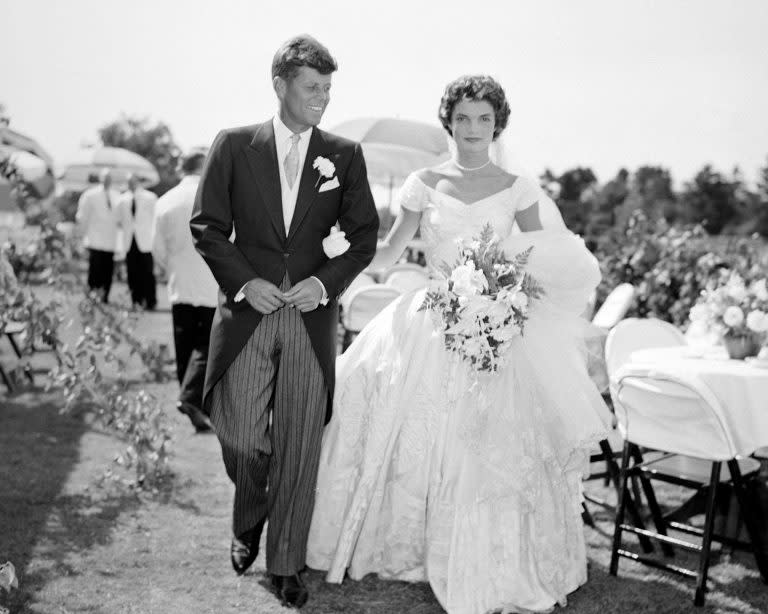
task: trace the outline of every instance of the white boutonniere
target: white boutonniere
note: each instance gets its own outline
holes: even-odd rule
[[[316,188],[323,178],[329,179],[333,178],[336,169],[334,164],[328,159],[319,155],[313,162],[313,168],[317,170],[319,174],[315,186]]]

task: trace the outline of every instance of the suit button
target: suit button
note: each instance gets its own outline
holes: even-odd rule
[[[283,252],[283,258],[287,260],[290,256],[290,252]]]

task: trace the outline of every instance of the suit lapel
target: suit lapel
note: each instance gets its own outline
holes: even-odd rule
[[[312,204],[318,193],[315,185],[318,177],[318,171],[313,168],[314,159],[321,155],[329,155],[328,151],[324,151],[325,141],[319,129],[313,128],[310,139],[300,181],[296,204],[288,235],[289,244],[310,209]]]
[[[245,149],[250,168],[254,179],[259,189],[273,225],[278,234],[284,241],[286,237],[283,215],[281,189],[273,125],[271,120],[258,127],[249,146]]]

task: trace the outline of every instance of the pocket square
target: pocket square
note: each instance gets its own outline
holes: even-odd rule
[[[340,184],[339,183],[338,177],[333,177],[332,179],[324,183],[319,187],[318,192],[322,192],[337,188]]]

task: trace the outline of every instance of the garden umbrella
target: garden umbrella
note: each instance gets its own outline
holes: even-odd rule
[[[98,175],[103,168],[111,169],[113,182],[118,186],[125,184],[128,175],[132,173],[137,176],[144,186],[149,187],[159,183],[159,174],[151,162],[139,155],[126,149],[114,147],[103,146],[82,149],[69,160],[59,178],[64,190],[81,191],[90,186],[89,179],[94,175]]]
[[[34,139],[6,127],[0,127],[0,159],[8,159],[12,167],[17,171],[19,178],[23,180],[36,198],[46,198],[54,191],[53,162],[51,157]],[[10,190],[5,179],[0,179],[0,183],[7,187],[3,193]],[[3,201],[7,200],[4,196],[0,196]]]
[[[422,122],[395,118],[380,117],[378,118],[360,118],[347,121],[330,130],[333,133],[361,143],[365,157],[369,178],[373,182],[391,186],[402,181],[410,173],[420,168],[436,164],[448,158],[449,152],[447,136],[443,129],[438,126]]]

